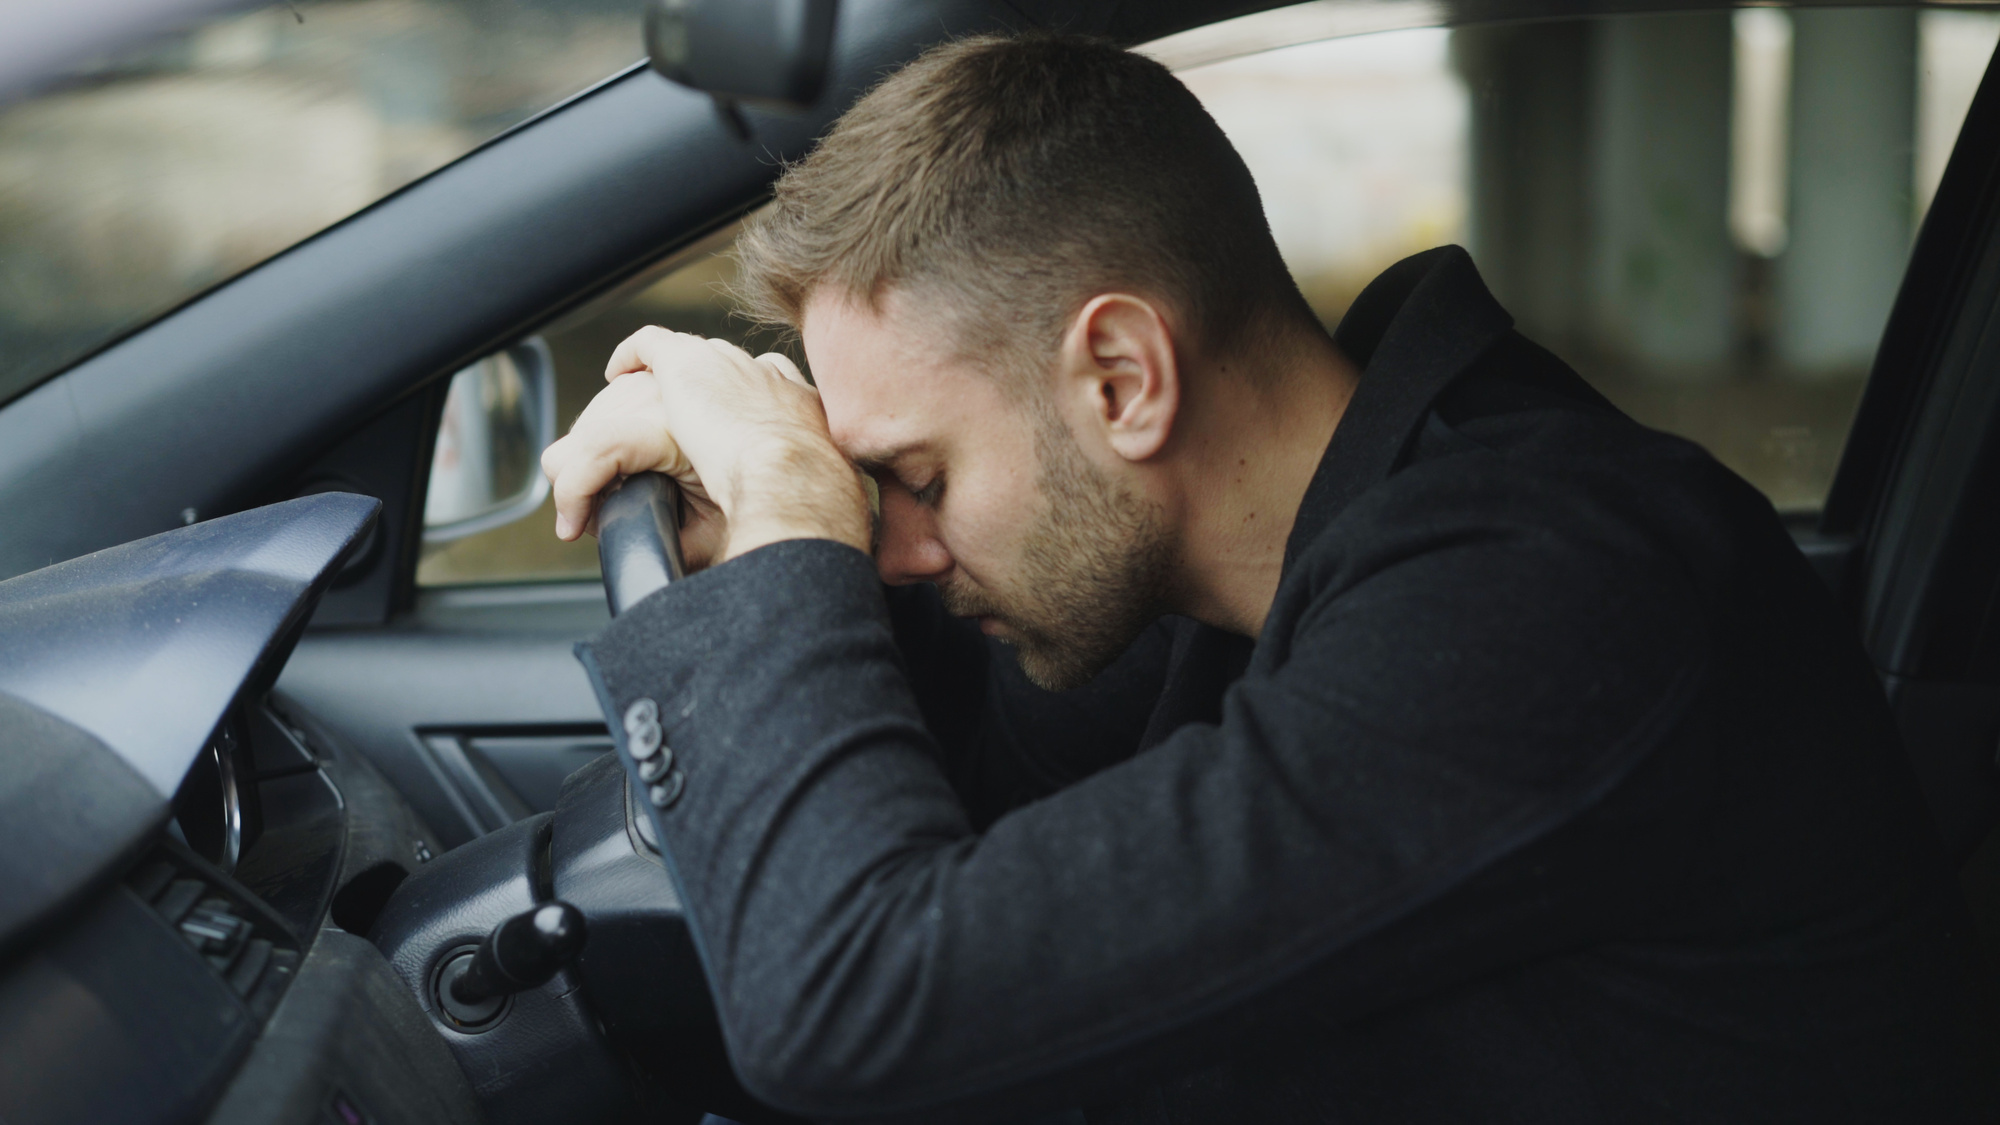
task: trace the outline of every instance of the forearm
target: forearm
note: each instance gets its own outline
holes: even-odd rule
[[[686,778],[680,799],[660,817],[664,854],[679,886],[732,1052],[753,1091],[782,1104],[784,1083],[769,1080],[769,1066],[797,1054],[773,1038],[789,1028],[828,1027],[834,1012],[801,1023],[790,1016],[822,994],[799,976],[837,970],[838,950],[815,946],[812,935],[851,935],[869,924],[848,911],[874,899],[860,883],[893,875],[899,858],[972,841],[973,834],[904,678],[876,580],[865,556],[816,542],[783,543],[692,577],[631,609],[584,652],[604,697],[619,708],[640,695],[656,701],[666,740]],[[811,597],[784,596],[799,585],[810,585]],[[922,925],[883,922],[892,932]]]
[[[821,435],[807,433],[772,441],[758,451],[744,454],[732,466],[734,473],[723,484],[709,486],[727,517],[727,544],[718,562],[736,558],[773,543],[799,539],[825,539],[867,552],[871,534],[868,503],[859,475]]]
[[[628,611],[592,649],[601,686],[615,708],[651,697],[686,780],[681,800],[661,816],[663,850],[680,886],[736,1067],[751,1090],[778,1107],[815,1115],[954,1120],[976,1101],[980,1117],[1099,1093],[1121,1075],[1215,1044],[1221,1024],[1270,1017],[1270,1005],[1217,1004],[1246,985],[1244,964],[1204,948],[1204,931],[1215,924],[1267,940],[1292,928],[1269,909],[1301,910],[1310,899],[1267,891],[1288,874],[1255,871],[1260,851],[1226,838],[1235,817],[1172,810],[1192,771],[1213,768],[1212,748],[1192,743],[1151,759],[1138,786],[1081,784],[1003,818],[982,837],[953,789],[899,661],[881,592],[865,559],[818,541],[782,544],[698,576]],[[1221,891],[1187,901],[1180,878]]]
[[[1538,840],[1591,808],[1667,734],[1695,685],[1670,602],[1618,595],[1624,618],[1590,599],[1560,628],[1526,629],[1463,582],[1508,560],[1473,552],[1441,573],[1386,590],[1327,631],[1300,641],[1284,674],[1253,671],[1230,693],[1219,724],[1191,723],[1150,751],[974,831],[903,674],[879,586],[865,557],[819,541],[779,545],[675,586],[629,612],[593,647],[601,688],[614,707],[651,697],[687,780],[683,797],[660,817],[662,837],[703,955],[733,1058],[751,1090],[784,1108],[824,1115],[896,1115],[939,1121],[970,1099],[985,1107],[1099,1093],[1197,1054],[1238,1049],[1248,1028],[1273,1028],[1303,1004],[1325,1021],[1347,1018],[1499,964],[1515,963],[1625,921],[1609,904],[1657,901],[1647,865],[1618,855],[1635,833],[1628,813],[1615,834],[1537,855]],[[1586,694],[1538,675],[1548,650],[1631,617],[1662,644],[1656,660]],[[1455,666],[1431,658],[1474,609],[1484,623],[1472,638],[1512,680],[1463,707],[1409,710],[1408,700],[1446,698],[1458,681]],[[1487,708],[1563,716],[1566,737],[1494,724]],[[1579,581],[1529,557],[1518,568],[1573,588]],[[1565,854],[1603,860],[1552,880]],[[1463,590],[1466,604],[1438,605],[1438,589]],[[1393,634],[1410,643],[1386,649],[1360,641]],[[1408,809],[1429,811],[1415,836]],[[1642,820],[1687,812],[1645,808]]]

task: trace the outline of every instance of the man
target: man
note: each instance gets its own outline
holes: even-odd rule
[[[1761,497],[1695,447],[1632,424],[1512,325],[1455,247],[1417,255],[1377,279],[1329,339],[1284,271],[1246,168],[1192,96],[1159,65],[1089,40],[975,39],[937,49],[881,84],[785,177],[741,241],[743,288],[759,316],[800,329],[817,391],[784,359],[649,328],[619,346],[604,390],[546,458],[566,539],[585,530],[594,496],[619,474],[659,468],[688,491],[688,556],[707,569],[629,611],[583,653],[611,715],[671,765],[648,790],[740,1078],[773,1106],[817,1116],[953,1121],[1080,1106],[1088,1122],[1941,1121],[1987,1119],[1950,891],[1876,682],[1853,636]],[[857,465],[880,492],[874,524]]]

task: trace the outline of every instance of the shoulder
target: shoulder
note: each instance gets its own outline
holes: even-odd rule
[[[1707,589],[1720,579],[1740,520],[1709,467],[1675,449],[1658,458],[1639,451],[1628,457],[1605,457],[1564,439],[1533,449],[1492,445],[1433,423],[1422,439],[1422,454],[1358,497],[1302,550],[1293,569],[1323,595],[1353,586],[1379,574],[1439,556],[1458,557],[1487,570],[1493,582],[1520,569],[1615,572],[1635,578],[1678,579]]]
[[[1524,629],[1552,650],[1571,645],[1607,653],[1645,644],[1679,651],[1684,658],[1706,648],[1724,592],[1740,569],[1744,552],[1790,549],[1774,513],[1755,491],[1691,443],[1646,429],[1606,405],[1571,399],[1531,384],[1486,380],[1453,390],[1426,421],[1396,471],[1363,493],[1304,546],[1282,582],[1272,621],[1292,633],[1353,620],[1359,612],[1402,635],[1521,653]]]
[[[1515,334],[1441,395],[1389,477],[1362,494],[1303,552],[1299,563],[1329,580],[1342,572],[1352,576],[1430,551],[1508,547],[1512,553],[1613,568],[1634,576],[1657,572],[1673,575],[1711,595],[1737,572],[1746,553],[1792,550],[1775,512],[1763,495],[1691,441],[1647,428],[1617,410],[1551,354]]]

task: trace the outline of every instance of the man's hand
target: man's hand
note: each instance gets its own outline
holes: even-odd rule
[[[832,444],[818,395],[790,360],[776,353],[755,357],[730,344],[648,326],[625,340],[614,352],[605,372],[608,386],[592,400],[568,434],[543,452],[542,467],[553,483],[557,536],[567,542],[592,529],[596,496],[613,481],[640,471],[662,471],[680,483],[689,512],[681,544],[690,571],[721,562],[769,543],[796,538],[828,538],[868,550],[871,526],[867,500],[857,473]]]

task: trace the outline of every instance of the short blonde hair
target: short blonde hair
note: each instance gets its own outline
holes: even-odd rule
[[[810,295],[828,285],[874,305],[892,287],[939,296],[963,354],[1046,363],[1075,311],[1099,292],[1127,291],[1160,301],[1176,334],[1212,355],[1241,344],[1246,333],[1289,320],[1316,324],[1270,234],[1254,182],[1238,153],[1192,93],[1161,64],[1102,41],[1066,34],[968,38],[934,48],[880,83],[840,119],[814,152],[782,173],[771,205],[751,219],[738,243],[738,297],[752,319],[797,332]]]

